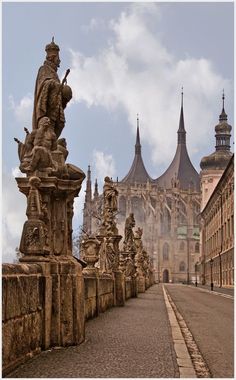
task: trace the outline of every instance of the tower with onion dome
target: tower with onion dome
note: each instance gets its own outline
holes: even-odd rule
[[[224,107],[225,96],[223,91],[222,100],[222,111],[219,117],[219,123],[215,127],[215,138],[216,140],[215,151],[211,154],[202,158],[200,165],[201,169],[200,175],[201,181],[201,190],[202,194],[201,209],[203,210],[219,180],[221,177],[232,156],[232,152],[230,150],[230,140],[232,127],[228,124],[227,117]]]

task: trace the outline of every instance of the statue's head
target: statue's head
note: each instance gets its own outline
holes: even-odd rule
[[[57,144],[65,148],[67,147],[67,143],[65,138],[61,138],[57,140]]]
[[[46,55],[46,60],[47,60],[53,63],[56,67],[60,67],[60,61],[61,63],[59,56],[59,51],[60,51],[59,47],[54,41],[54,36],[51,43],[46,45],[45,50],[47,54]]]
[[[106,183],[110,183],[113,181],[109,178],[111,177],[106,176],[104,179],[104,182]]]
[[[38,128],[42,127],[46,128],[51,126],[50,118],[46,117],[42,117],[41,119],[40,117],[38,124]]]

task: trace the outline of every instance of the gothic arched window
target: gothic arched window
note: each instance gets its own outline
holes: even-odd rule
[[[185,250],[185,245],[183,241],[182,240],[179,247],[179,251],[182,252]]]
[[[163,248],[163,260],[169,260],[169,245],[166,243],[164,243]]]
[[[119,211],[122,216],[125,216],[126,214],[126,200],[124,196],[121,196],[119,199]]]
[[[181,261],[183,262],[180,262],[179,269],[179,271],[183,271],[181,272],[185,271],[185,262]]]
[[[200,245],[198,241],[195,245],[195,253],[199,253],[200,249]]]

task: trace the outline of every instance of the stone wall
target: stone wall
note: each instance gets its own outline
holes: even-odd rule
[[[85,318],[86,320],[94,317],[98,315],[99,313],[104,312],[109,308],[115,306],[115,300],[114,287],[115,285],[113,276],[104,274],[100,276],[94,276],[86,274],[84,275],[85,291]]]
[[[2,292],[2,296],[3,306],[2,310],[3,330],[2,338],[3,340],[3,369],[10,369],[25,361],[26,357],[30,357],[39,352],[44,342],[43,329],[45,313],[44,312],[44,280],[42,274],[42,268],[37,265],[15,265],[8,264],[3,265]]]
[[[109,308],[115,306],[124,306],[125,300],[137,296],[133,279],[126,277],[120,272],[110,274],[82,273],[81,265],[73,262],[41,262],[43,263],[3,264],[2,308],[3,330],[3,372],[4,376],[16,367],[42,350],[57,346],[77,345],[83,341],[85,336],[85,320],[95,317]]]
[[[3,264],[2,279],[3,283],[2,294],[3,307],[2,309],[3,331],[2,335],[3,339],[3,374],[5,375],[17,366],[41,351],[54,346],[67,346],[81,343],[84,339],[85,332],[84,321],[84,283],[80,264],[56,262],[52,263],[27,264]]]

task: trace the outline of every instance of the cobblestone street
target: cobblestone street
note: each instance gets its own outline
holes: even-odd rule
[[[179,373],[174,350],[168,318],[161,285],[155,285],[144,293],[139,294],[138,298],[128,300],[125,306],[113,308],[86,323],[86,338],[84,343],[79,346],[45,352],[27,362],[7,377],[28,378],[36,377],[41,378],[96,377],[131,377],[135,378],[142,377],[169,378],[179,377]]]

